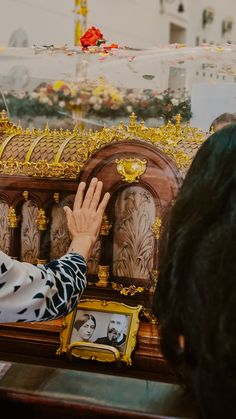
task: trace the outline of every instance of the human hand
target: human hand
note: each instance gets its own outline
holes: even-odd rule
[[[101,195],[103,183],[96,178],[93,178],[84,197],[84,194],[86,186],[85,182],[81,182],[78,187],[74,202],[73,211],[68,207],[66,205],[64,208],[66,215],[69,233],[72,241],[68,251],[80,253],[86,260],[89,258],[93,247],[98,237],[102,221],[103,215],[110,197],[110,193],[106,192],[101,201]]]

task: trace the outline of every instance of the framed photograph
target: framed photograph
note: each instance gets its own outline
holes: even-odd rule
[[[62,326],[60,338],[61,342],[60,348],[58,349],[57,354],[65,353],[70,360],[77,358],[89,359],[106,362],[110,362],[114,361],[118,363],[122,361],[130,365],[132,364],[131,355],[136,345],[136,339],[139,326],[139,315],[142,305],[134,306],[129,306],[121,303],[110,301],[91,299],[86,299],[81,301],[73,312],[66,316]]]

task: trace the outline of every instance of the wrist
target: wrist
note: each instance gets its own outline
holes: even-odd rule
[[[68,249],[68,252],[73,252],[78,253],[82,256],[83,256],[86,261],[88,260],[91,254],[94,243],[94,238],[88,234],[82,233],[76,236],[72,239],[71,243]]]

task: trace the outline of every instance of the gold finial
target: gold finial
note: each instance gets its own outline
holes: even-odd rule
[[[155,238],[158,240],[160,237],[160,233],[162,222],[161,218],[160,217],[156,217],[154,222],[151,228],[151,229],[154,234]]]
[[[53,196],[54,199],[57,204],[59,203],[60,196],[59,193],[55,192]]]
[[[44,131],[44,132],[47,136],[50,132],[50,129],[48,123],[46,123]]]
[[[104,213],[103,218],[100,230],[100,235],[109,235],[109,231],[112,226],[112,224],[110,224],[108,218],[106,214],[105,215]]]
[[[130,128],[134,128],[136,125],[136,120],[137,118],[134,112],[132,112],[129,118],[130,120],[129,128],[130,126]]]
[[[29,192],[25,190],[24,192],[23,190],[23,194],[22,194],[26,202],[28,200],[29,196]]]
[[[98,276],[99,280],[96,285],[100,287],[106,287],[108,285],[109,271],[109,265],[99,265],[98,268]]]
[[[179,114],[177,114],[174,118],[176,122],[176,125],[180,125],[182,120],[182,116]]]
[[[12,228],[18,228],[18,224],[20,219],[20,216],[17,216],[14,208],[12,207],[14,206],[10,206],[8,213],[8,217],[7,215],[9,226]]]
[[[46,218],[44,209],[40,208],[38,212],[38,215],[36,219],[36,223],[39,231],[43,231],[47,229],[47,225],[49,221],[47,218]]]
[[[7,113],[5,110],[2,110],[0,113],[1,120],[5,120],[4,121],[8,120]]]

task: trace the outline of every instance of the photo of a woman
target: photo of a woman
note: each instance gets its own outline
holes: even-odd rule
[[[71,342],[75,341],[82,342],[80,341],[85,342],[90,341],[91,338],[95,330],[96,326],[96,321],[95,317],[91,314],[87,313],[80,313],[77,319],[75,320],[71,340]]]

